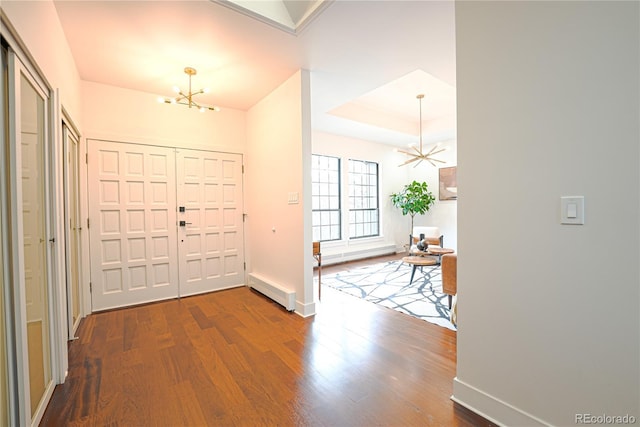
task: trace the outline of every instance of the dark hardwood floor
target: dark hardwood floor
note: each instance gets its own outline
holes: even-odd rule
[[[91,315],[82,321],[78,331],[79,339],[69,344],[69,374],[65,383],[57,386],[40,425],[47,426],[492,426],[489,422],[450,401],[456,361],[456,336],[455,332],[323,287],[317,316],[303,319],[246,287]],[[323,274],[338,270],[344,266],[323,266]]]

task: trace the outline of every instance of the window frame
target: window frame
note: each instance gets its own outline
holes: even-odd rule
[[[348,219],[348,236],[349,240],[356,240],[360,239],[380,237],[380,166],[378,162],[349,158],[348,163],[347,175],[348,181],[348,196],[349,200]],[[365,232],[367,225],[370,227],[375,223],[375,231]],[[355,171],[357,163],[364,166],[364,171]],[[372,165],[375,169],[375,173],[371,173]],[[362,226],[362,232],[358,232],[359,226]],[[355,182],[360,180],[360,184]],[[358,218],[360,212],[361,219]],[[362,179],[363,176],[368,178]]]
[[[338,156],[334,156],[321,154],[312,154],[312,176],[311,180],[312,190],[312,233],[314,241],[327,242],[331,242],[342,241],[343,237],[342,184],[342,158]],[[323,158],[337,161],[337,168],[332,168],[320,169],[315,166],[322,161],[315,162],[317,158]],[[321,208],[323,196],[328,198],[329,208]],[[316,192],[316,185],[319,188],[327,184],[327,194],[323,194],[323,191]],[[323,239],[323,227],[329,227],[329,238]],[[327,172],[327,180],[323,181],[319,176],[316,180],[316,172],[320,175],[324,172]],[[336,174],[337,182],[332,182],[331,177],[332,172]],[[332,202],[336,202],[338,207],[331,207]],[[323,217],[327,218],[328,224],[323,221]],[[333,236],[334,230],[337,230],[337,236]],[[333,189],[337,190],[337,194],[333,194]],[[336,217],[338,221],[333,221]]]

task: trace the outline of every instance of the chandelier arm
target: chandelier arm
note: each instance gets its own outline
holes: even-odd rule
[[[421,157],[420,160],[413,166],[414,168],[418,166],[423,160]]]
[[[429,159],[436,162],[443,163],[443,164],[447,162],[439,159],[436,159],[431,157],[427,158]]]
[[[433,151],[429,154],[434,155],[448,150],[447,149],[447,148],[441,148],[441,149],[434,151]]]
[[[175,98],[178,103],[182,100],[184,99],[188,99],[188,96],[181,91],[180,90],[179,95],[181,95]]]
[[[411,156],[415,156],[415,154],[407,151],[398,149],[397,152],[407,155]]]
[[[419,160],[421,161],[421,158],[417,156],[414,157],[414,158],[407,160],[399,166],[403,166]]]
[[[418,154],[416,155],[421,156],[423,155],[422,150],[422,149],[419,150],[415,147],[410,147]]]
[[[425,156],[430,156],[428,155],[440,153],[447,149],[446,147],[444,148],[440,148],[440,143],[434,145]]]

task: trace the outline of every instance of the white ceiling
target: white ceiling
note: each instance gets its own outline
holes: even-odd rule
[[[53,0],[81,77],[85,80],[142,91],[158,96],[172,96],[171,86],[187,89],[188,79],[183,70],[185,66],[195,67],[198,72],[193,78],[193,88],[210,87],[210,94],[198,95],[200,103],[234,109],[247,110],[300,68],[311,70],[312,124],[313,129],[396,145],[415,143],[418,138],[418,93],[424,93],[423,124],[425,141],[452,138],[455,128],[446,117],[455,116],[455,42],[453,1],[335,1],[327,3],[316,16],[295,34],[236,11],[226,5],[207,0],[159,1],[83,1]],[[287,10],[299,19],[303,12],[289,4]]]

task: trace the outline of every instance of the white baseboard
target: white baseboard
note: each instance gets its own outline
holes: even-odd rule
[[[323,266],[361,259],[397,253],[397,249],[395,244],[389,244],[380,246],[354,249],[348,249],[341,251],[322,250],[322,264]]]
[[[293,311],[296,307],[296,292],[285,288],[285,287],[268,279],[262,277],[256,274],[249,273],[248,285],[252,288],[258,291],[284,307],[289,311]]]
[[[490,421],[500,426],[550,426],[551,424],[545,422],[540,419],[474,387],[461,381],[456,377],[454,379],[452,400],[457,403],[478,414]]]
[[[316,309],[315,302],[304,304],[300,301],[296,301],[296,306],[295,313],[301,316],[302,317],[308,317],[312,316],[316,314]]]

